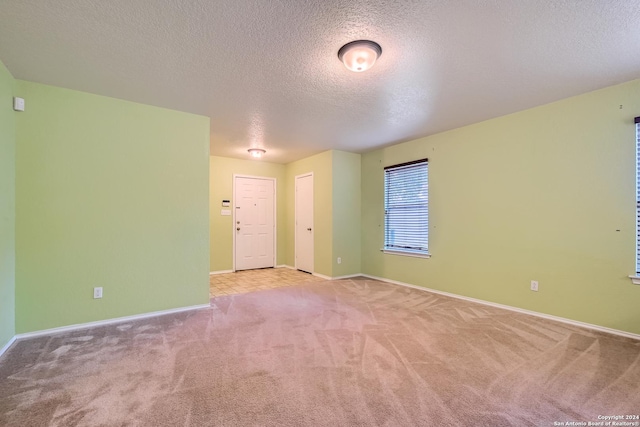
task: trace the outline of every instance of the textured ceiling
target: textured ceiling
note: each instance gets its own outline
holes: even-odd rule
[[[640,0],[469,0],[465,1],[433,0],[344,1],[332,0],[189,0],[0,0],[0,58],[16,78],[59,86],[209,116],[211,120],[211,154],[247,159],[250,145],[267,149],[266,161],[285,163],[331,148],[359,152],[458,127],[640,77]],[[337,51],[344,43],[357,39],[372,39],[380,44],[384,52],[374,67],[365,73],[351,73],[337,60]]]

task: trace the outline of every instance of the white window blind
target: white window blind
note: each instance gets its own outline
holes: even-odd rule
[[[428,255],[428,159],[423,159],[417,161],[386,167],[384,183],[385,191],[385,225],[384,250]]]
[[[636,123],[636,276],[640,276],[640,117],[636,117],[635,121]]]

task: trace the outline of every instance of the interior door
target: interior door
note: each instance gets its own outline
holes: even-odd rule
[[[296,176],[295,181],[295,265],[296,269],[312,273],[314,268],[314,234],[313,203],[314,195],[313,174]]]
[[[275,237],[274,193],[275,188],[273,179],[263,178],[235,177],[235,192],[234,196],[235,206],[234,224],[235,242],[235,270],[244,270],[271,267],[275,267],[275,251],[274,247]]]

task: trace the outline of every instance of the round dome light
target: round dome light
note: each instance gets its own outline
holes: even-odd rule
[[[257,158],[263,157],[261,156],[267,152],[263,149],[257,148],[250,148],[252,149],[248,149],[248,151],[252,157]]]
[[[380,45],[372,41],[366,40],[358,40],[346,44],[339,49],[338,54],[339,58],[349,70],[356,72],[362,72],[367,70],[372,67],[382,52]]]

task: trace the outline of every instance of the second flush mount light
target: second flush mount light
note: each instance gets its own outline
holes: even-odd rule
[[[381,46],[373,41],[365,40],[358,40],[346,44],[339,49],[338,54],[339,58],[349,70],[356,72],[362,72],[372,67],[382,52]]]
[[[263,157],[261,156],[267,152],[263,149],[257,148],[250,148],[248,151],[252,157],[257,158]]]

